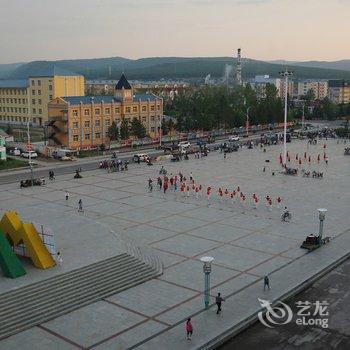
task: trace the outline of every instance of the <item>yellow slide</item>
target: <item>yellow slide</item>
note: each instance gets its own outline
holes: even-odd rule
[[[23,242],[23,243],[28,251],[34,265],[39,268],[44,269],[49,268],[55,265],[55,261],[54,260],[41,239],[37,231],[32,223],[22,223],[18,216],[16,212],[10,211],[12,212],[5,212],[4,216],[0,222],[0,228],[2,229],[6,236],[8,236],[13,244],[16,245]]]

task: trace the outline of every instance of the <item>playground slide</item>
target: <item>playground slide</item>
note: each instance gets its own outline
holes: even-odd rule
[[[13,245],[16,245],[23,242],[25,246],[29,253],[34,265],[39,268],[45,269],[54,266],[55,264],[54,260],[42,241],[37,231],[32,223],[22,223],[19,217],[16,212],[12,211],[6,211],[0,223],[0,227]]]
[[[19,231],[24,244],[29,253],[34,265],[39,268],[44,269],[49,268],[55,265],[55,261],[54,260],[42,241],[37,231],[32,223],[23,223]]]
[[[13,251],[10,245],[3,232],[0,229],[0,267],[6,277],[12,278],[16,278],[26,274],[26,272],[23,267],[20,261],[16,255]]]

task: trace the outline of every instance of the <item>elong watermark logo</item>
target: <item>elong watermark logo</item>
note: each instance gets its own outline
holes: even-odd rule
[[[313,302],[307,301],[298,301],[294,303],[298,309],[296,313],[295,323],[299,326],[311,326],[316,325],[324,328],[328,328],[328,317],[329,313],[328,309],[329,303],[326,301],[317,301]],[[273,306],[270,301],[258,298],[259,303],[265,310],[259,312],[258,317],[261,323],[268,328],[272,328],[290,323],[293,319],[293,312],[290,306],[281,301],[277,301]]]

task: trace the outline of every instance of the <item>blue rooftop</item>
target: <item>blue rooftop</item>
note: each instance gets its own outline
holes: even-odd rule
[[[80,74],[78,74],[62,68],[55,66],[49,66],[51,67],[40,68],[36,69],[29,73],[29,77],[42,77],[61,76],[76,76]]]
[[[0,88],[25,88],[29,86],[28,80],[26,79],[22,79],[20,80],[0,80]]]
[[[64,100],[71,105],[80,105],[80,101],[83,104],[88,104],[92,102],[92,99],[95,104],[101,103],[103,101],[104,103],[121,102],[121,101],[114,98],[114,96],[106,95],[102,95],[100,96],[74,96],[62,97],[63,101]],[[154,101],[158,98],[157,97],[151,94],[139,93],[135,93],[134,96],[133,101],[140,101],[138,100],[145,101]]]

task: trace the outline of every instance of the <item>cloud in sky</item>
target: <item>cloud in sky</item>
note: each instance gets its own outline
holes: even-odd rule
[[[333,59],[350,58],[350,51],[346,26],[350,9],[350,1],[346,0],[62,0],[55,2],[48,0],[30,0],[30,7],[27,0],[0,0],[0,28],[1,32],[0,41],[1,52],[0,63],[39,59],[53,59],[87,57],[125,56],[134,58],[149,56],[222,56],[233,55],[237,47],[242,46],[244,55],[248,57],[266,59]]]

